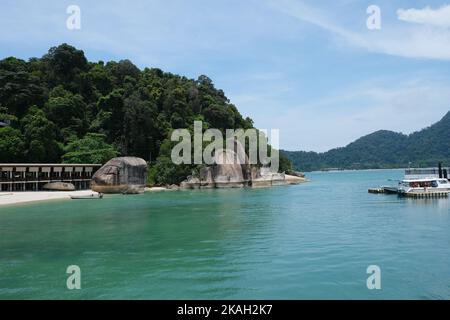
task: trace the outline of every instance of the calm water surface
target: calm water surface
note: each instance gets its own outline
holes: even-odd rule
[[[104,200],[84,201],[60,201],[0,207],[0,298],[50,299],[111,299],[115,298],[160,299],[237,299],[241,298],[282,299],[322,298],[327,299],[365,298],[374,299],[450,299],[450,199],[403,199],[396,196],[367,194],[367,189],[387,183],[388,178],[402,178],[403,171],[381,171],[368,171],[316,173],[309,174],[309,184],[261,189],[239,189],[155,193],[129,196],[106,196]],[[382,274],[382,290],[368,290],[366,286],[366,268],[373,264],[380,266]],[[82,290],[66,289],[66,268],[70,265],[79,265],[82,273]]]

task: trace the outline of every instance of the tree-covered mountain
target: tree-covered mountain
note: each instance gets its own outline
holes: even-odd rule
[[[436,166],[439,161],[450,165],[450,111],[440,121],[429,127],[409,135],[383,130],[367,135],[342,148],[336,148],[324,153],[297,151],[282,151],[292,162],[294,167],[298,170],[310,171],[330,168],[351,169],[384,168],[393,168],[413,166],[420,167]]]
[[[196,80],[165,72],[156,68],[139,69],[129,60],[102,62],[89,62],[82,51],[66,44],[51,48],[42,58],[32,58],[27,61],[11,57],[0,60],[0,162],[104,162],[117,155],[137,156],[149,161],[155,182],[173,184],[192,172],[193,166],[176,166],[170,162],[171,147],[175,144],[170,141],[171,132],[177,128],[192,128],[195,120],[202,120],[205,129],[209,127],[224,130],[230,128],[253,128],[253,121],[249,118],[244,118],[221,90],[215,88],[211,79],[203,75]]]

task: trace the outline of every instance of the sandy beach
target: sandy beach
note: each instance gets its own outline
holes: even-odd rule
[[[0,192],[0,206],[7,205],[11,205],[25,203],[41,201],[53,200],[62,199],[70,199],[70,195],[85,195],[98,194],[90,190],[81,190],[79,191],[62,192],[50,191],[28,192]]]
[[[51,200],[65,199],[69,200],[71,195],[78,195],[76,196],[84,195],[99,194],[91,190],[79,190],[77,191],[59,191],[17,192],[0,192],[0,206],[26,203]],[[286,175],[286,181],[290,184],[295,184],[308,181],[306,179],[298,177]],[[145,192],[154,192],[175,191],[179,189],[171,189],[164,187],[152,187],[150,188],[145,188]]]

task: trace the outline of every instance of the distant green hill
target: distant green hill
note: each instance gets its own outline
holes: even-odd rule
[[[425,129],[408,135],[385,130],[378,131],[360,138],[345,147],[333,149],[324,153],[297,151],[282,151],[292,162],[294,166],[297,170],[309,171],[318,170],[329,168],[352,169],[387,168],[406,167],[410,165],[416,167],[436,166],[438,162],[442,162],[450,166],[450,112],[448,112],[440,121]]]

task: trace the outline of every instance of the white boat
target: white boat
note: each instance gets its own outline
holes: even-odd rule
[[[70,198],[75,200],[88,199],[101,199],[103,198],[103,194],[101,193],[97,194],[83,195],[71,195]]]
[[[390,186],[383,186],[377,189],[369,189],[369,192],[373,193],[398,194],[402,195],[413,194],[432,194],[436,193],[440,194],[450,193],[450,181],[448,178],[448,173],[450,173],[450,168],[442,168],[439,163],[439,168],[425,168],[421,169],[411,168],[405,170],[405,174],[403,180],[396,180],[398,185]],[[378,190],[378,192],[371,192],[371,191]],[[389,179],[389,181],[395,181],[390,179]]]
[[[407,179],[401,180],[398,185],[398,192],[401,194],[416,192],[450,192],[450,183],[447,179],[443,178],[429,177],[430,178],[425,178]]]

